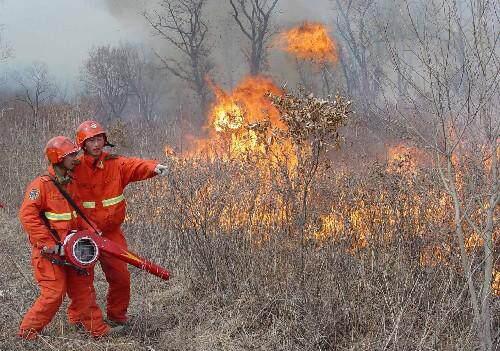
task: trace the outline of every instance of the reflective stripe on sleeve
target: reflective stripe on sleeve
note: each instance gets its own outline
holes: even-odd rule
[[[106,199],[102,201],[103,207],[106,207],[114,205],[119,203],[124,200],[124,195],[122,194],[118,196],[113,198],[107,199]]]
[[[58,221],[68,221],[72,219],[72,214],[71,212],[67,213],[58,213],[46,212],[44,213],[45,217],[49,220]],[[74,210],[73,213],[74,217],[76,217],[76,213]]]
[[[82,206],[85,208],[95,208],[96,204],[94,201],[89,201],[87,202],[82,202]]]

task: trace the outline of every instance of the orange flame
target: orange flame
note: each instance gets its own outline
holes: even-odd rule
[[[415,173],[418,168],[424,165],[427,161],[426,154],[422,150],[401,144],[395,146],[389,147],[387,151],[387,171],[390,173]]]
[[[164,147],[164,151],[165,155],[169,157],[173,157],[175,156],[175,152],[173,148],[169,145],[165,145]]]
[[[493,272],[492,291],[496,296],[500,296],[500,271],[496,269],[494,269]]]
[[[281,95],[282,91],[274,84],[270,78],[259,76],[248,76],[230,93],[228,93],[211,83],[212,88],[216,96],[216,100],[212,107],[209,117],[210,126],[217,132],[240,129],[246,123],[252,123],[264,120],[268,118],[275,127],[283,127],[282,123],[279,119],[279,112],[266,97],[267,92],[277,95]]]
[[[309,59],[319,63],[329,62],[334,63],[338,60],[336,45],[334,41],[328,34],[326,27],[322,23],[304,22],[303,24],[280,34],[278,41],[283,47],[284,50],[301,59]]]
[[[207,121],[207,127],[210,135],[208,139],[200,139],[192,141],[194,148],[188,151],[186,157],[203,154],[211,158],[227,156],[228,151],[230,157],[246,154],[248,152],[265,152],[264,135],[260,135],[255,131],[248,127],[257,122],[268,121],[273,128],[285,128],[279,117],[279,112],[265,95],[270,92],[275,95],[282,95],[282,91],[269,78],[261,76],[248,76],[233,91],[227,92],[209,80],[209,83],[215,94],[215,101],[212,105]]]

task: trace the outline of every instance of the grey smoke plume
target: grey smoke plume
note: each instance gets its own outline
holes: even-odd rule
[[[249,72],[249,65],[242,51],[249,44],[231,15],[232,9],[228,0],[207,0],[204,10],[204,20],[209,27],[208,40],[211,49],[211,57],[214,67],[209,78],[216,84],[227,90],[233,89]],[[146,12],[151,13],[156,9],[160,9],[160,0],[151,1],[141,0],[102,0],[109,13],[126,28],[134,28],[134,33],[141,33],[141,46],[152,54],[181,60],[187,58],[182,58],[178,50],[165,40],[156,35],[143,15]],[[329,0],[280,0],[272,18],[272,28],[275,33],[300,24],[305,21],[317,21],[329,25],[333,16]],[[167,95],[162,98],[163,109],[168,115],[183,118],[195,115],[193,108],[196,104],[197,98],[187,84],[164,70],[168,89]],[[271,76],[277,85],[284,83],[293,88],[300,80],[298,73],[295,59],[277,48],[271,39],[267,65],[264,69],[264,74]],[[313,1],[315,6],[310,6]]]
[[[205,12],[210,32],[209,40],[212,48],[212,55],[215,65],[214,78],[217,83],[230,88],[235,86],[238,82],[248,71],[248,65],[241,49],[246,45],[246,41],[230,14],[231,10],[229,1],[212,0],[207,2]],[[175,50],[164,41],[153,35],[151,30],[142,15],[145,11],[151,11],[158,7],[159,1],[154,2],[142,0],[105,0],[109,13],[126,25],[144,29],[144,43],[162,55],[174,55]],[[329,0],[280,0],[274,14],[273,25],[275,31],[288,28],[306,21],[319,21],[329,25],[333,16]],[[294,80],[296,73],[293,60],[285,54],[276,48],[270,48],[269,53],[269,62],[267,73],[275,78],[276,82]]]

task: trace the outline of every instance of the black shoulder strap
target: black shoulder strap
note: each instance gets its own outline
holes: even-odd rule
[[[51,227],[50,223],[43,213],[40,213],[40,216],[44,222],[47,227],[48,227],[49,231],[53,237],[57,244],[62,244],[61,239],[59,235],[55,229]]]
[[[40,214],[39,214],[44,223],[48,229],[53,238],[56,242],[58,244],[62,244],[61,238],[60,237],[57,231],[51,226],[49,221],[44,214],[45,213],[40,212]],[[41,175],[42,179],[47,175]],[[50,177],[48,174],[47,177],[48,175],[50,179]]]
[[[99,233],[98,231],[90,221],[84,214],[82,211],[75,202],[70,196],[61,186],[53,176],[49,175],[50,178],[59,191],[77,213],[80,216],[84,219],[97,234]]]

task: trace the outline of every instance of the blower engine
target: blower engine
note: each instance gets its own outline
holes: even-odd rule
[[[132,252],[125,249],[119,245],[89,230],[83,230],[81,231],[74,231],[68,234],[65,239],[63,245],[66,260],[73,265],[83,269],[92,267],[97,261],[102,252],[106,253],[159,277],[160,279],[168,280],[170,275],[168,271],[152,262],[145,259]]]

